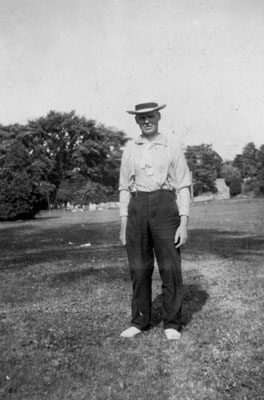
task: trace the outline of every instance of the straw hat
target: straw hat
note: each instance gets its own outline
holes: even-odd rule
[[[151,112],[160,110],[166,107],[166,104],[164,104],[159,106],[157,103],[153,102],[148,102],[150,103],[145,103],[139,104],[135,106],[135,110],[131,111],[127,111],[127,113],[134,115],[138,115]]]

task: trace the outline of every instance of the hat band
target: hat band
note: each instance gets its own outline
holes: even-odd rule
[[[144,110],[149,111],[147,110],[152,109],[158,107],[158,104],[156,103],[142,103],[144,104],[139,104],[135,106],[135,111],[140,111]]]
[[[157,111],[162,109],[166,107],[166,105],[164,104],[159,106],[157,103],[152,102],[150,103],[145,103],[139,104],[135,106],[135,110],[131,111],[126,111],[130,114],[134,115],[146,113]]]
[[[141,114],[150,112],[155,111],[156,111],[157,107],[153,108],[151,108],[145,109],[145,108],[141,110],[137,110],[136,113]]]

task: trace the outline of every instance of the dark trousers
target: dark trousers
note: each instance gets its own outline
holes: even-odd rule
[[[154,253],[157,259],[162,285],[162,311],[164,328],[172,328],[179,329],[181,325],[181,312],[183,296],[183,292],[180,250],[175,248],[174,239],[175,234],[180,222],[179,214],[175,199],[175,195],[172,191],[158,190],[153,192],[138,192],[130,200],[128,208],[128,219],[126,235],[126,245],[130,271],[133,286],[132,307],[132,325],[140,329],[144,329],[148,327],[150,323],[151,315],[152,276],[154,267]]]

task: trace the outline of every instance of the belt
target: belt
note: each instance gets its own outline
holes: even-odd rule
[[[148,192],[144,191],[135,191],[131,192],[131,197],[146,196],[156,193],[161,192],[165,192],[175,194],[175,190],[167,189],[159,189],[157,190]]]

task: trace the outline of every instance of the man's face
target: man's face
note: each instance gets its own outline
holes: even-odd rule
[[[143,135],[147,137],[155,136],[158,132],[158,127],[160,118],[160,114],[157,110],[152,112],[136,116],[136,121],[139,126],[141,130]]]

